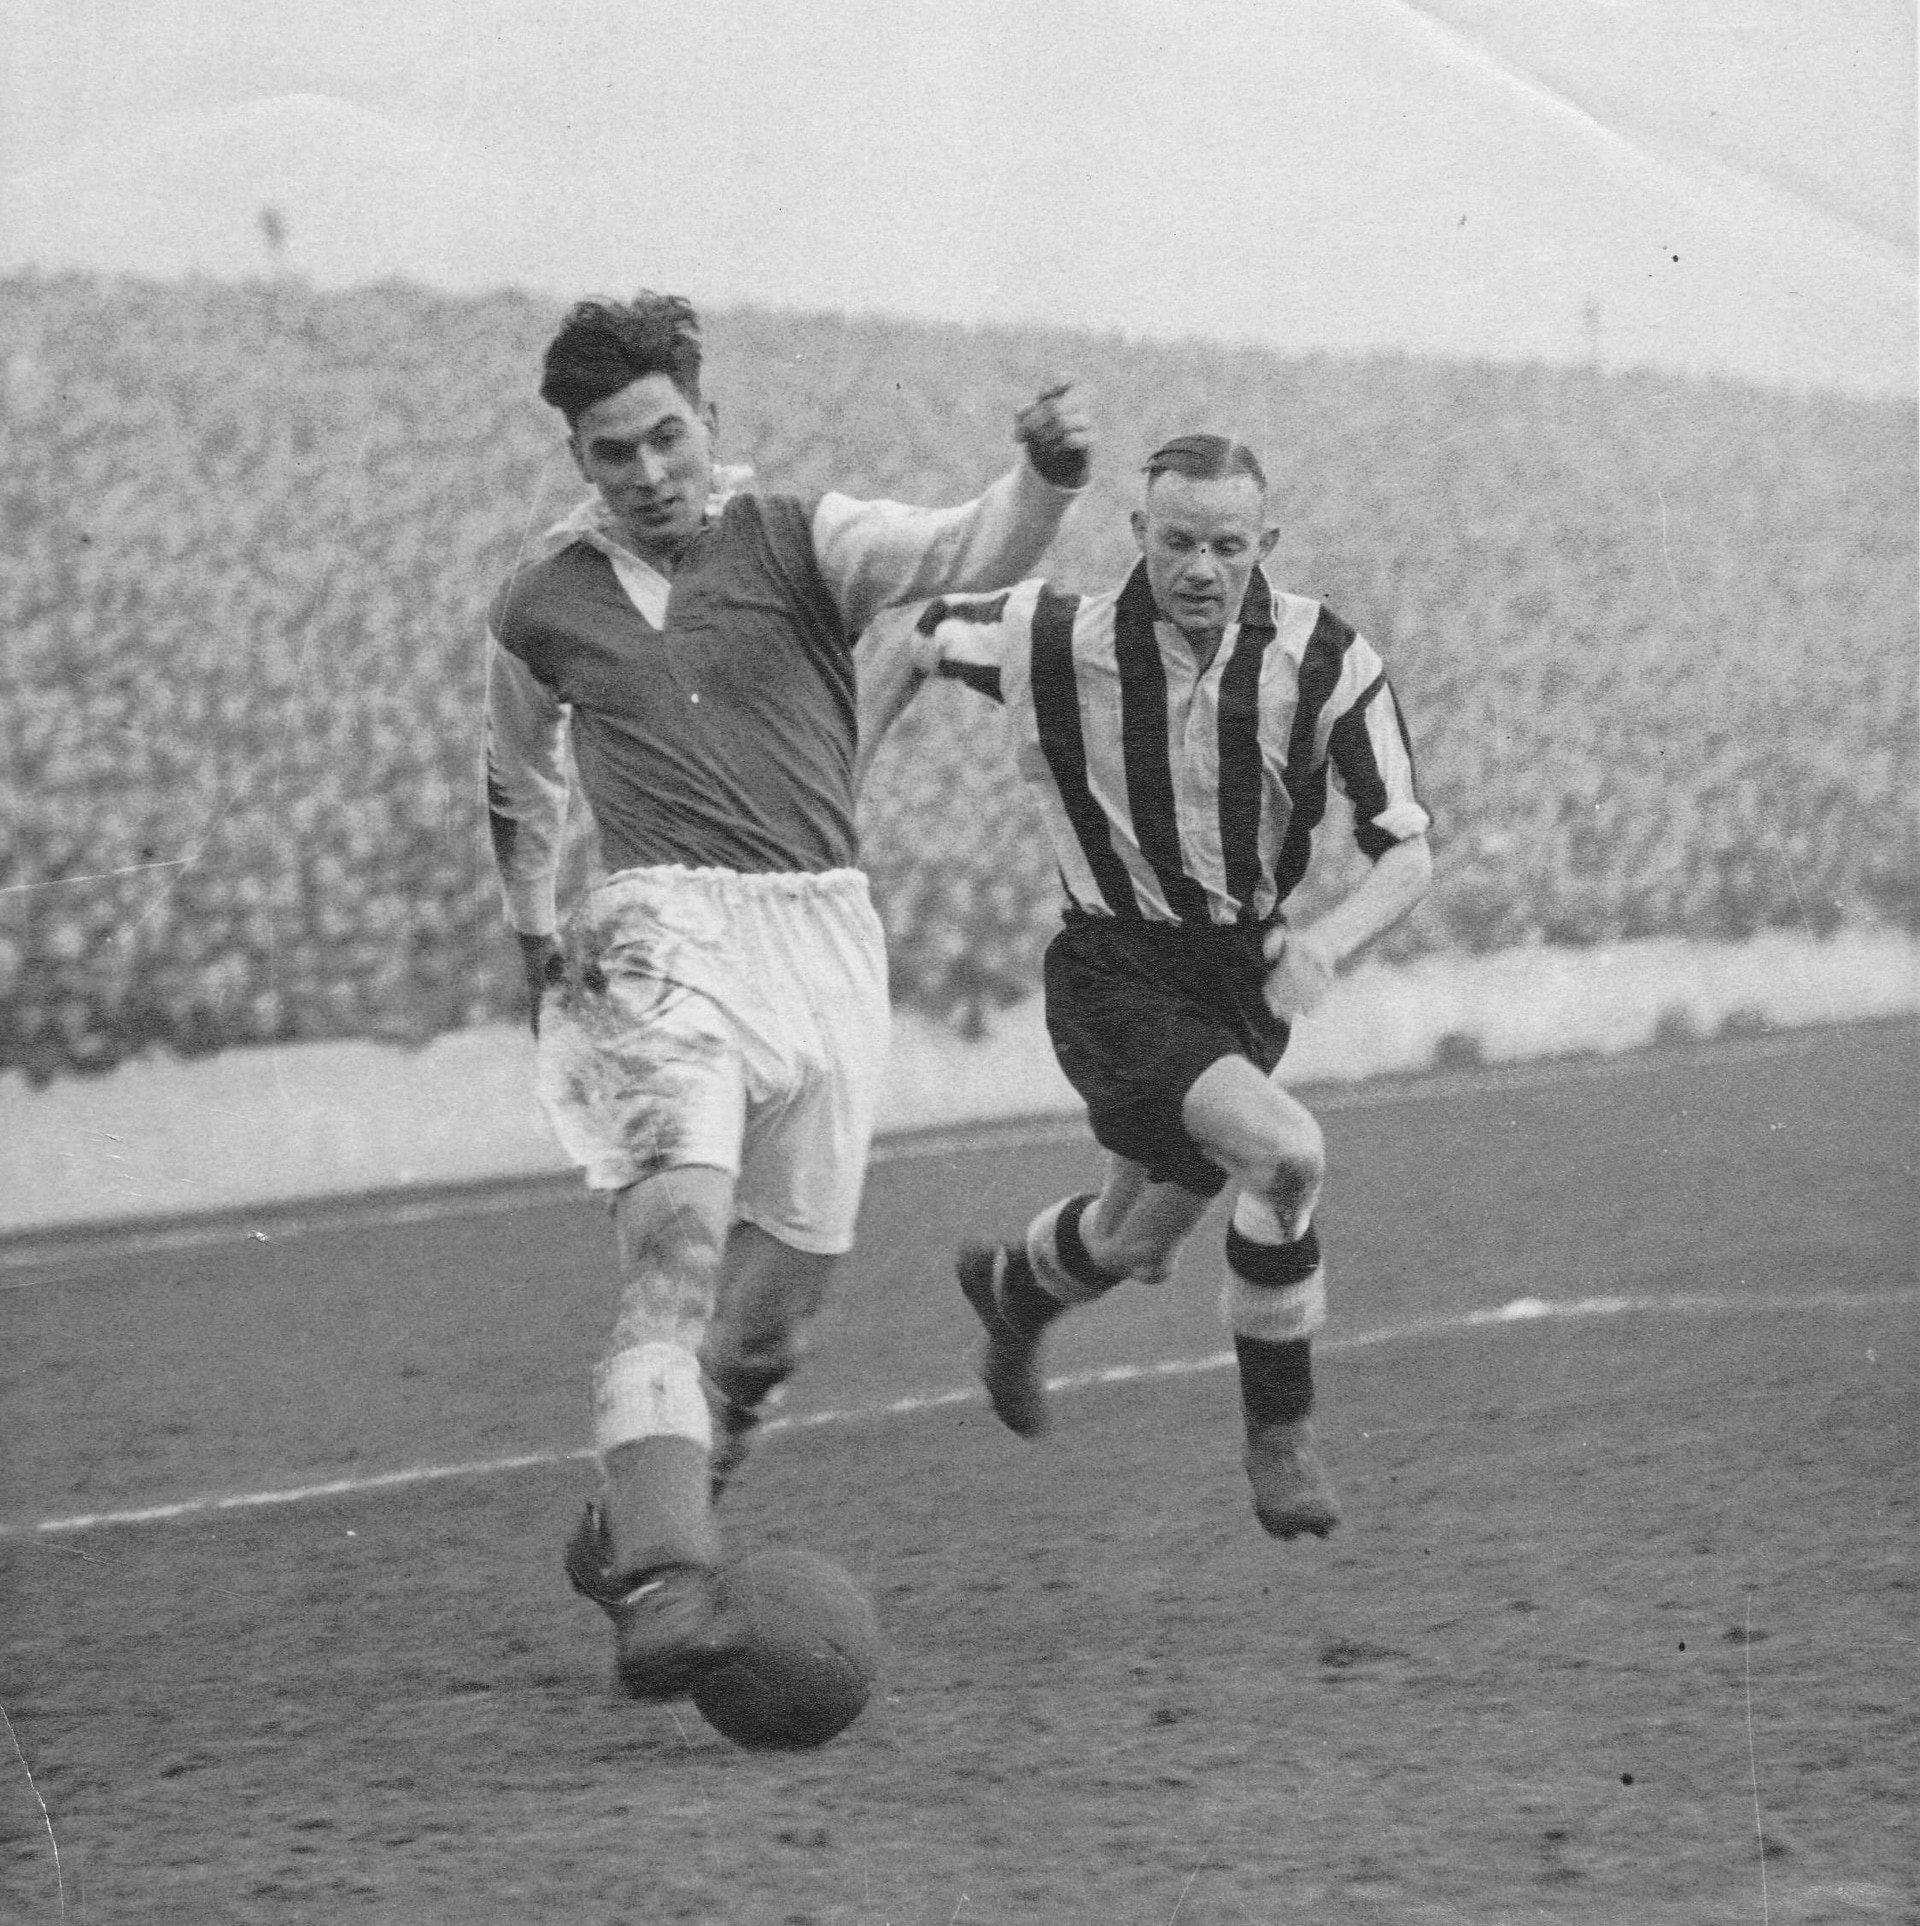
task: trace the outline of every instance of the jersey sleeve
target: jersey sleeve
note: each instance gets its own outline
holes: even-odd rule
[[[1004,669],[1017,650],[1030,647],[1034,613],[1044,582],[1035,578],[993,595],[946,596],[929,602],[914,625],[911,643],[915,668],[921,675],[936,675],[959,681],[998,702],[1005,701]]]
[[[1364,637],[1356,636],[1344,655],[1340,679],[1322,714],[1322,727],[1326,729],[1326,754],[1335,782],[1352,803],[1355,838],[1364,854],[1375,861],[1395,844],[1426,834],[1432,819],[1417,794],[1411,739],[1381,658]]]
[[[863,632],[882,608],[940,595],[995,590],[1022,579],[1039,561],[1079,492],[1047,484],[1025,459],[978,498],[956,508],[928,509],[887,501],[862,501],[831,492],[821,498],[813,515],[815,557],[851,633]]]
[[[550,934],[556,929],[556,887],[568,799],[564,754],[567,709],[521,660],[489,634],[484,759],[489,829],[509,926],[524,935]]]

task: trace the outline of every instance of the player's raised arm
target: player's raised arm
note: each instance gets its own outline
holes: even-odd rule
[[[1013,469],[975,500],[955,508],[931,509],[828,493],[817,506],[813,527],[816,557],[851,631],[863,632],[882,608],[936,596],[998,589],[1032,572],[1089,475],[1093,437],[1090,422],[1071,383],[1052,384],[1016,417],[1015,436],[1025,451]]]
[[[1015,437],[1024,447],[1035,470],[1052,486],[1072,490],[1083,488],[1089,478],[1094,437],[1090,419],[1072,382],[1063,380],[1047,387],[1016,416]]]
[[[953,595],[936,598],[921,609],[913,626],[911,644],[914,662],[920,673],[958,681],[1002,705],[1008,701],[1010,683],[1024,683],[1031,651],[1036,608],[1047,585],[1041,578],[1031,578],[992,595]]]
[[[994,595],[946,597],[883,612],[861,638],[854,652],[858,691],[858,731],[855,782],[858,793],[884,735],[927,681],[939,675],[962,682],[997,702],[1005,702],[1002,665],[1012,651],[1030,644],[1032,612],[1042,582],[1034,580]]]

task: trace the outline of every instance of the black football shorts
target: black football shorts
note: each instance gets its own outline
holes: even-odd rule
[[[1049,945],[1044,964],[1046,1020],[1058,1063],[1088,1107],[1092,1133],[1103,1148],[1142,1165],[1154,1182],[1171,1182],[1201,1197],[1215,1196],[1227,1177],[1187,1134],[1181,1116],[1184,1097],[1204,1071],[1225,1055],[1247,1056],[1264,1075],[1277,1065],[1288,1043],[1289,1026],[1270,1012],[1260,992],[1267,970],[1261,948],[1263,930],[1250,926],[1200,929],[1074,913]]]

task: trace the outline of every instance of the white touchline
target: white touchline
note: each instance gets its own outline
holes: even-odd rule
[[[1334,1354],[1498,1324],[1595,1319],[1637,1312],[1706,1315],[1804,1310],[1864,1310],[1905,1305],[1920,1298],[1920,1288],[1864,1293],[1833,1292],[1752,1297],[1710,1294],[1651,1297],[1605,1296],[1562,1301],[1526,1296],[1501,1305],[1316,1341],[1321,1354]],[[555,1449],[480,1461],[409,1467],[389,1472],[261,1491],[201,1496],[152,1506],[47,1519],[30,1524],[0,1524],[0,1540],[77,1532],[109,1526],[165,1522],[191,1516],[370,1493],[447,1480],[484,1478],[590,1459],[592,1449]],[[913,1415],[950,1406],[983,1402],[984,1394],[975,1387],[913,1393],[871,1406],[824,1410],[768,1420],[763,1432],[810,1429]],[[1049,1391],[1068,1394],[1093,1387],[1211,1372],[1235,1365],[1233,1351],[1203,1356],[1106,1367],[1049,1379]]]

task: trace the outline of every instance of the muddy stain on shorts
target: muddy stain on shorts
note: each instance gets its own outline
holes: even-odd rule
[[[543,1094],[561,1140],[598,1184],[636,1182],[689,1160],[689,1117],[703,1102],[715,1065],[732,1047],[722,1018],[705,996],[657,974],[652,947],[635,938],[631,916],[616,934],[588,913],[575,917],[551,972],[543,1009]]]

